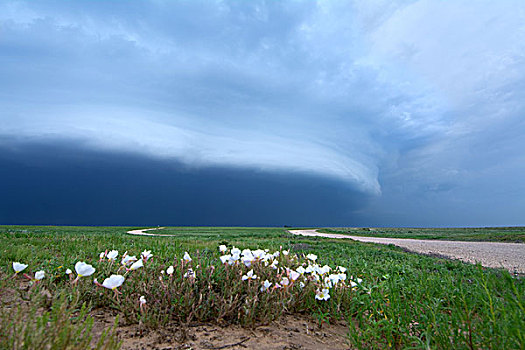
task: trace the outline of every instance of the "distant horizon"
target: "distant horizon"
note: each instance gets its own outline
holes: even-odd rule
[[[431,229],[435,228],[444,229],[459,229],[463,228],[468,229],[485,229],[496,228],[494,229],[503,228],[525,228],[525,225],[509,226],[442,226],[444,227],[436,226],[432,227],[420,226],[408,226],[404,227],[400,226],[266,226],[262,225],[260,226],[240,225],[224,226],[202,225],[160,225],[160,227],[171,227],[169,228],[185,227],[200,228],[198,227],[211,228],[272,228],[294,229],[323,228],[368,228],[372,229],[379,228],[419,229],[424,228]],[[51,227],[129,227],[143,227],[152,228],[159,227],[159,225],[64,225],[42,224],[4,224],[0,223],[0,226],[28,226]]]

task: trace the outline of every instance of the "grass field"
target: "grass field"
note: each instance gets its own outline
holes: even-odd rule
[[[474,228],[371,228],[358,227],[354,228],[327,228],[320,230],[320,232],[329,233],[342,233],[350,235],[363,236],[393,238],[406,238],[421,239],[444,240],[473,241],[483,241],[508,242],[525,243],[525,227],[496,227]]]
[[[348,339],[353,347],[363,349],[378,348],[525,349],[525,280],[505,271],[488,269],[463,263],[407,253],[393,246],[379,246],[357,242],[294,236],[279,228],[167,228],[158,233],[178,235],[174,237],[143,237],[124,234],[132,227],[66,227],[0,226],[0,283],[2,303],[0,322],[0,348],[23,348],[20,344],[37,344],[40,335],[45,333],[48,344],[59,344],[55,348],[83,348],[94,341],[88,337],[93,321],[90,314],[93,310],[108,309],[120,314],[121,323],[138,323],[150,328],[161,328],[173,323],[183,327],[191,322],[216,322],[241,324],[247,327],[270,322],[286,314],[303,314],[321,323],[344,321],[348,326]],[[329,300],[316,300],[315,280],[302,289],[297,285],[274,293],[260,292],[258,280],[247,282],[240,279],[249,269],[242,265],[228,266],[221,264],[219,248],[223,244],[232,247],[281,251],[279,265],[297,269],[308,253],[317,255],[319,265],[344,266],[349,280],[362,279],[360,284],[333,289]],[[126,272],[126,281],[119,289],[120,295],[93,285],[93,276],[101,281],[115,271],[118,263],[99,262],[99,252],[113,249],[138,256],[145,249],[150,250],[155,257],[139,270]],[[523,238],[523,231],[504,231],[506,239],[486,230],[440,230],[434,233],[426,230],[382,229],[378,234],[440,239],[450,232],[448,239],[501,240],[518,240]],[[66,268],[73,269],[78,260],[88,262],[96,268],[96,273],[73,284],[64,272]],[[28,276],[39,270],[46,270],[46,277],[30,287],[20,273],[14,279],[11,264],[16,261],[28,264]],[[109,330],[105,338],[100,341],[99,348],[118,348],[115,333]],[[272,278],[274,272],[255,264],[254,271],[262,278]],[[196,277],[189,282],[183,276],[190,265]],[[146,311],[140,308],[138,301],[140,294],[148,300]],[[171,265],[176,268],[172,278],[161,272]],[[193,262],[180,261],[186,251],[192,256]],[[356,231],[350,233],[370,235],[371,231]],[[284,250],[291,252],[285,257]]]

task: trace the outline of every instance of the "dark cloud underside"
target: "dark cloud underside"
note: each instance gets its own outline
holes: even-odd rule
[[[0,205],[0,221],[4,224],[99,225],[161,225],[268,226],[329,224],[333,223],[353,225],[351,212],[362,207],[367,198],[337,181],[299,174],[258,172],[251,170],[235,170],[223,168],[193,169],[181,165],[123,153],[98,153],[61,144],[32,144],[9,149],[0,148],[0,193],[4,194]]]

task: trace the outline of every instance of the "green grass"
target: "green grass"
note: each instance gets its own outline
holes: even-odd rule
[[[97,261],[99,252],[110,248],[137,255],[144,249],[152,250],[155,255],[154,264],[160,269],[172,264],[174,257],[181,258],[185,250],[196,256],[202,256],[201,265],[209,267],[217,260],[217,246],[225,243],[243,248],[276,250],[282,247],[300,255],[310,253],[319,255],[319,264],[340,265],[348,268],[347,275],[363,278],[362,287],[339,298],[334,297],[327,302],[306,301],[290,305],[288,312],[298,312],[327,320],[346,319],[349,325],[349,338],[355,347],[364,349],[377,348],[408,348],[423,349],[430,348],[471,349],[475,348],[506,349],[525,349],[525,280],[501,270],[485,269],[479,266],[407,253],[396,247],[310,237],[292,236],[280,228],[168,228],[159,233],[178,235],[174,237],[144,237],[125,235],[126,231],[133,228],[111,227],[44,227],[0,226],[0,264],[3,276],[11,275],[10,265],[14,260],[29,264],[32,272],[42,269],[56,274],[80,260]],[[109,301],[99,300],[100,296],[86,291],[81,302],[112,307]],[[53,280],[49,278],[46,282],[49,288],[69,290],[68,284],[57,278]],[[138,293],[143,291],[141,283],[123,288],[123,301],[127,293]],[[228,286],[220,277],[214,282],[214,286]],[[182,298],[177,310],[187,313]],[[203,307],[201,311],[204,319],[212,314]],[[437,236],[429,230],[417,229],[417,232],[428,232],[428,236]],[[260,305],[257,312],[264,314],[266,305]],[[155,322],[161,324],[160,311],[156,314]],[[231,322],[243,322],[240,318],[232,318]],[[399,228],[398,234],[410,233]],[[461,230],[456,230],[456,238],[460,236]],[[441,229],[443,235],[449,231]]]
[[[320,230],[320,232],[329,233],[341,233],[350,235],[375,237],[396,238],[406,238],[421,239],[442,240],[473,241],[487,241],[504,242],[525,243],[525,227],[500,227],[492,228],[488,227],[482,228],[358,228],[348,228],[327,228]]]

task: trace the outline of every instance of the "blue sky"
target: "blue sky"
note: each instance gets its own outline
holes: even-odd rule
[[[0,207],[1,223],[134,224],[328,225],[447,226],[524,225],[525,205],[525,2],[521,1],[374,1],[9,1],[0,3],[0,160],[3,203]],[[145,194],[152,207],[140,217],[140,206],[132,200],[134,192]],[[112,198],[121,196],[128,202],[125,213]],[[82,208],[93,207],[89,215]]]

